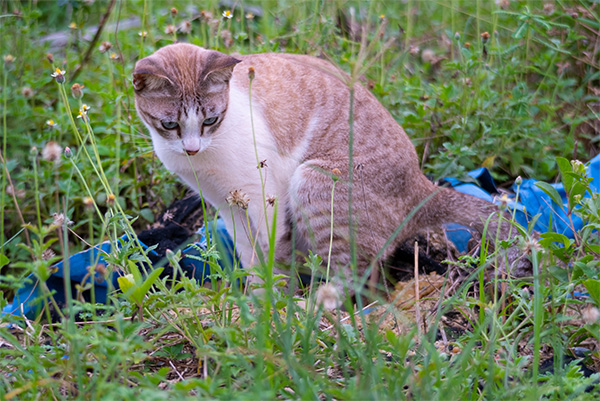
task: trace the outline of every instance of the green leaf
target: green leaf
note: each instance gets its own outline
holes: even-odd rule
[[[558,280],[563,283],[567,283],[569,280],[568,274],[567,270],[562,268],[555,265],[548,267],[548,270],[552,276],[556,278]]]
[[[561,197],[556,189],[549,184],[545,182],[536,182],[535,185],[539,188],[551,198],[553,202],[560,206],[563,206],[563,202]]]
[[[142,296],[146,294],[150,288],[158,278],[164,269],[164,268],[160,267],[153,270],[152,271],[145,280],[143,284],[141,285],[139,289],[142,293]]]
[[[525,36],[527,32],[529,27],[529,23],[525,22],[520,25],[513,34],[513,38],[517,39],[521,39],[522,38]]]
[[[0,254],[0,268],[1,268],[9,264],[10,261],[8,257],[7,258],[4,254]]]
[[[561,157],[557,157],[556,159],[561,175],[562,182],[564,186],[566,193],[570,193],[574,180],[574,178],[569,175],[573,170],[570,162],[565,158]]]
[[[583,282],[583,283],[590,296],[594,301],[596,305],[596,306],[600,306],[600,280],[590,279],[587,280]]]

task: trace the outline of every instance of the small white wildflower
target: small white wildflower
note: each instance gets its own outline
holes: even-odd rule
[[[65,82],[65,77],[63,76],[67,73],[66,72],[65,70],[61,70],[58,68],[56,68],[54,73],[51,74],[51,78],[52,76],[56,81],[57,83],[61,84]]]
[[[230,19],[234,16],[233,15],[231,11],[229,10],[227,10],[222,13],[223,18]]]
[[[137,33],[139,34],[138,35],[143,38],[146,38],[148,33],[147,31],[141,31]]]
[[[57,127],[57,123],[54,120],[50,119],[48,120],[46,120],[46,124],[49,128],[53,128]]]

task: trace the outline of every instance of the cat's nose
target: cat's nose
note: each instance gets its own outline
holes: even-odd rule
[[[194,155],[198,153],[198,150],[187,150],[186,148],[185,152],[189,155]]]

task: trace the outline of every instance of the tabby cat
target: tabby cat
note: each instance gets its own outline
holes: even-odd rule
[[[369,91],[359,84],[354,84],[352,213],[349,213],[350,80],[346,74],[326,61],[310,56],[286,54],[257,54],[234,57],[193,45],[181,43],[166,46],[137,62],[133,76],[137,112],[150,132],[155,152],[166,167],[218,209],[230,234],[235,236],[236,247],[243,266],[248,267],[258,264],[258,254],[267,254],[270,234],[275,230],[275,250],[278,261],[291,261],[293,248],[302,255],[312,251],[327,259],[332,234],[331,261],[336,278],[332,281],[338,297],[344,291],[353,292],[349,239],[351,214],[357,246],[357,272],[362,276],[378,254],[384,261],[396,247],[416,232],[431,228],[439,229],[446,222],[456,222],[482,232],[486,218],[499,209],[493,204],[449,189],[437,187],[421,173],[415,149],[403,129]],[[383,249],[386,242],[414,209],[425,201],[387,248]],[[503,238],[507,236],[507,223],[502,225]],[[274,202],[278,204],[278,213],[274,221]],[[334,179],[333,214],[330,209]],[[492,224],[490,232],[495,233],[496,225]]]

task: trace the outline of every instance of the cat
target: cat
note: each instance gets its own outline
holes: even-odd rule
[[[179,43],[166,46],[136,63],[133,79],[137,112],[151,134],[155,153],[165,166],[218,210],[235,241],[237,252],[244,267],[256,266],[260,252],[265,256],[269,249],[269,236],[275,229],[275,255],[277,260],[291,261],[293,248],[305,255],[309,249],[327,259],[331,240],[331,264],[335,277],[330,288],[322,287],[323,293],[334,294],[330,308],[340,305],[342,294],[353,295],[350,242],[350,224],[354,227],[358,278],[363,276],[376,257],[385,261],[397,246],[417,232],[430,228],[439,230],[443,223],[456,222],[483,233],[485,220],[499,207],[480,199],[435,185],[420,172],[416,150],[403,129],[371,93],[358,83],[354,83],[352,224],[349,219],[350,175],[349,153],[350,137],[350,92],[348,75],[328,62],[311,56],[269,53],[235,57],[189,44]],[[386,242],[403,222],[405,226],[386,248]],[[507,238],[508,222],[501,225],[501,237]],[[497,224],[492,221],[488,232],[495,235]],[[523,259],[513,255],[512,259],[522,264]],[[274,220],[274,201],[279,209]],[[330,210],[334,180],[333,211]],[[416,209],[413,217],[404,221]]]

